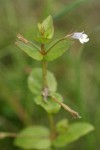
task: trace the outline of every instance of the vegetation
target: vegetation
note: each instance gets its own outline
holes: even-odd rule
[[[68,1],[44,0],[42,2],[38,0],[20,1],[14,1],[10,0],[6,1],[1,0],[0,4],[1,11],[0,16],[1,20],[0,29],[0,76],[0,136],[0,149],[20,149],[19,147],[27,149],[44,149],[48,150],[53,145],[53,149],[76,149],[80,146],[83,149],[98,149],[99,145],[99,116],[100,112],[99,97],[99,46],[99,26],[98,22],[99,18],[98,7],[99,1],[87,0]],[[58,39],[77,31],[86,31],[88,34],[90,39],[89,43],[82,45],[76,40],[72,47],[72,40],[67,40],[67,44],[63,43],[58,43],[61,48],[69,47],[64,55],[62,55],[66,50],[57,52],[60,49],[52,47],[55,41],[54,39]],[[44,58],[44,53],[36,53],[43,48],[44,43],[47,50],[52,49],[45,56],[45,61],[52,61],[48,67],[49,71],[47,74],[51,86],[49,88],[54,94],[47,95],[45,90],[42,91],[42,101],[40,96],[41,90],[41,69],[37,69],[38,66],[42,69],[41,62]],[[50,14],[53,16],[55,31],[54,37],[49,45],[48,41],[52,38],[54,30],[52,26],[52,21],[46,24],[46,26],[50,25],[51,29],[46,31],[43,39],[39,35],[36,39],[36,24],[45,18]],[[62,104],[62,99],[59,94],[55,93],[57,84],[56,79],[58,82],[58,87],[57,92],[63,95],[64,103],[68,105],[75,110],[77,110],[82,117],[81,119],[74,119],[63,109],[60,110],[60,106],[58,103]],[[16,43],[23,51],[20,50],[15,46],[16,35],[20,32],[25,38],[18,34],[18,40]],[[39,33],[43,33],[44,28],[41,28],[41,23],[38,23]],[[95,130],[81,139],[77,141],[80,137],[93,130],[95,126]],[[34,59],[39,60],[39,61],[33,60],[25,54],[23,52],[25,52]],[[35,74],[35,83],[29,80],[34,77]],[[48,96],[49,96],[54,100],[56,96],[56,102],[52,101]],[[26,38],[33,43],[28,44]],[[55,113],[58,113],[52,117],[51,113]],[[56,81],[54,76],[51,72],[55,73]],[[31,49],[35,49],[33,54]],[[52,20],[50,16],[48,21]],[[35,137],[34,141],[31,137]],[[46,110],[48,115],[46,115],[45,110]],[[27,49],[28,45],[29,50],[28,52]],[[27,84],[27,78],[28,80],[28,87]],[[58,136],[55,138],[56,133]],[[59,57],[59,59],[55,58]]]

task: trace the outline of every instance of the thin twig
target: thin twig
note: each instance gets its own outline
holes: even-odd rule
[[[7,137],[14,138],[18,137],[19,138],[36,138],[39,137],[35,135],[25,134],[22,135],[17,133],[10,133],[4,132],[0,132],[0,139],[7,138]],[[41,138],[48,138],[48,136],[38,136]]]
[[[58,40],[45,52],[47,54],[52,48],[60,42],[64,40],[66,40],[66,38],[62,38]]]
[[[75,118],[81,118],[81,117],[78,112],[75,111],[65,104],[59,101],[53,96],[51,96],[52,100],[56,102],[60,105],[66,110]]]

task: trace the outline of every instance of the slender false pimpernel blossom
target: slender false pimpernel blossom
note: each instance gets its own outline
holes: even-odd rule
[[[83,32],[85,31],[81,32],[76,32],[71,34],[70,37],[74,39],[78,39],[80,42],[81,43],[83,44],[89,41],[88,35]]]

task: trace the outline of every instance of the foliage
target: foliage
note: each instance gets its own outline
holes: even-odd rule
[[[54,144],[56,147],[62,147],[78,139],[82,136],[95,129],[94,128],[92,125],[91,125],[87,123],[81,122],[83,123],[74,123],[67,128],[67,130],[66,130],[62,133],[55,139]]]
[[[72,43],[71,39],[66,37],[62,38],[51,45],[51,47],[47,50],[45,50],[45,44],[44,46],[45,40],[46,38],[50,40],[52,38],[54,30],[52,18],[51,16],[48,16],[43,22],[42,24],[38,23],[39,32],[41,36],[41,42],[39,38],[37,41],[41,43],[41,47],[37,49],[37,45],[34,47],[35,44],[29,47],[30,42],[21,36],[19,34],[18,39],[19,41],[16,42],[18,47],[20,48],[30,56],[34,59],[41,60],[42,60],[42,69],[40,68],[34,68],[29,76],[28,81],[29,88],[31,92],[35,95],[37,95],[34,99],[35,103],[43,107],[49,115],[50,114],[56,113],[60,110],[61,106],[67,110],[69,112],[75,117],[79,118],[79,114],[70,108],[62,102],[62,98],[59,94],[55,93],[57,88],[57,82],[52,72],[47,71],[47,62],[53,60],[54,60],[59,57],[67,50],[71,47]],[[93,130],[95,128],[91,125],[86,123],[78,123],[70,125],[71,126],[67,128],[66,123],[65,126],[62,126],[62,129],[66,127],[66,129],[63,134],[61,131],[58,135],[56,132],[56,128],[54,132],[54,127],[53,118],[51,123],[51,121],[50,120],[51,128],[52,126],[51,132],[44,127],[40,126],[32,127],[27,128],[22,131],[21,132],[15,140],[15,145],[16,145],[22,148],[29,149],[47,149],[51,147],[51,145],[55,146],[56,147],[62,147],[67,145],[67,144],[72,142],[76,140],[82,136]],[[35,52],[34,50],[35,47]]]
[[[99,35],[100,28],[98,23],[99,13],[99,0],[86,0],[66,1],[58,0],[60,1],[51,0],[43,1],[41,4],[41,1],[24,0],[20,1],[6,0],[8,1],[1,0],[0,4],[0,59],[0,129],[3,133],[0,132],[0,138],[6,137],[4,138],[6,139],[0,140],[0,149],[5,150],[13,150],[20,149],[13,145],[13,138],[9,137],[19,137],[18,132],[21,133],[27,127],[41,126],[44,127],[48,126],[48,130],[49,128],[50,122],[48,122],[46,112],[44,111],[46,107],[44,109],[37,105],[36,106],[35,98],[42,96],[40,95],[36,95],[28,90],[27,81],[29,75],[38,66],[39,68],[43,56],[39,53],[40,49],[40,45],[37,41],[40,39],[41,44],[41,37],[38,30],[38,33],[35,28],[37,20],[39,20],[41,25],[44,22],[40,21],[48,15],[48,14],[52,14],[54,20],[54,24],[56,32],[55,33],[52,40],[44,38],[46,51],[57,41],[66,34],[76,31],[84,31],[88,33],[90,39],[89,43],[83,46],[76,41],[73,46],[62,55],[59,59],[54,59],[57,61],[52,61],[48,67],[50,73],[54,72],[55,75],[58,82],[58,88],[56,84],[56,93],[60,92],[63,95],[62,102],[68,104],[78,111],[82,117],[82,119],[80,119],[80,123],[89,122],[95,126],[95,135],[94,132],[82,138],[77,141],[60,148],[56,148],[53,146],[53,149],[60,149],[64,150],[67,149],[73,150],[73,149],[77,150],[77,147],[81,147],[81,150],[87,149],[87,150],[91,149],[92,150],[100,148],[100,132],[99,134],[100,110],[99,100],[100,94],[99,90],[100,78],[100,69],[99,65],[100,61],[99,48],[100,44],[99,39]],[[73,120],[65,111],[61,110],[58,114],[54,115],[56,132],[59,134],[67,130],[73,123],[77,121]],[[29,44],[32,48],[32,53],[35,53],[30,56],[23,53],[24,48],[22,51],[14,44],[16,39],[16,34],[20,32],[25,38],[29,39],[30,44]],[[37,52],[41,60],[37,63]],[[67,118],[69,120],[60,120],[63,118]],[[53,101],[51,101],[60,107],[62,107]],[[46,104],[43,100],[41,104]],[[37,45],[39,47],[33,47]],[[32,62],[32,58],[35,59]],[[67,122],[71,122],[70,124]],[[51,150],[52,148],[48,148]]]
[[[34,44],[30,45],[32,44],[27,44],[20,41],[18,41],[17,40],[16,45],[21,49],[27,54],[34,59],[38,60],[42,60],[43,58],[42,54],[40,52],[39,54],[39,49],[36,49],[38,48],[33,45]]]
[[[85,122],[81,123],[74,123],[70,125],[69,126],[65,131],[59,134],[58,135],[54,140],[50,139],[50,133],[49,129],[45,128],[47,127],[38,126],[28,127],[24,129],[21,132],[15,140],[14,144],[22,148],[27,149],[47,149],[51,147],[52,142],[53,142],[53,146],[57,147],[61,147],[65,146],[70,143],[78,139],[82,136],[94,130],[94,127],[91,125],[87,123],[83,123]],[[65,130],[65,127],[64,128]]]
[[[33,94],[38,95],[41,93],[43,87],[42,86],[43,80],[42,69],[40,68],[34,68],[31,72],[31,73],[28,79],[28,85],[30,90]],[[55,78],[53,74],[54,73],[52,73],[49,71],[47,71],[47,80],[49,89],[51,92],[55,92],[57,89],[57,83]]]
[[[28,127],[26,128],[20,133],[18,139],[17,137],[15,141],[15,145],[16,145],[22,148],[27,149],[41,149],[39,150],[43,149],[47,149],[50,148],[51,142],[49,138],[50,134],[49,130],[47,128],[40,126],[36,126],[32,127]]]

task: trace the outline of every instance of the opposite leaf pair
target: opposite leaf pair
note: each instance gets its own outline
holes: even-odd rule
[[[58,58],[64,54],[67,50],[69,50],[72,45],[73,44],[72,39],[77,39],[82,43],[89,41],[89,38],[87,38],[87,35],[82,32],[79,32],[73,33],[64,37],[60,39],[54,40],[52,43],[51,40],[53,36],[54,32],[53,20],[51,16],[48,16],[42,23],[38,23],[38,27],[39,31],[37,35],[34,39],[36,41],[42,45],[46,45],[44,44],[48,43],[48,45],[46,49],[44,49],[44,53],[42,52],[40,47],[33,42],[31,42],[26,39],[19,34],[17,36],[18,39],[15,44],[28,55],[34,59],[40,61],[44,59],[44,60],[48,61],[52,61]]]

